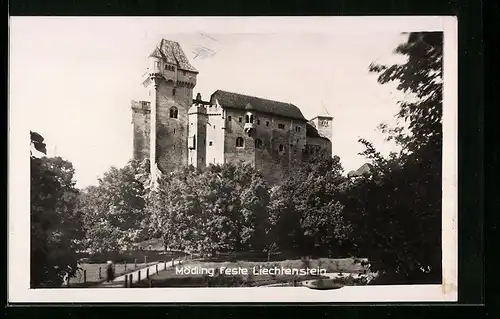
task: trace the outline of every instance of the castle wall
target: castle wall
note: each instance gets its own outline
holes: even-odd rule
[[[168,172],[174,170],[180,166],[187,165],[188,159],[187,139],[188,135],[188,110],[190,106],[189,97],[180,95],[177,88],[173,96],[174,85],[173,81],[168,81],[164,79],[158,79],[157,108],[157,158],[158,166],[162,172]],[[178,118],[170,118],[170,111],[172,107],[176,107],[178,112]]]
[[[306,143],[306,133],[305,122],[301,121],[295,121],[287,118],[254,112],[254,130],[249,136],[244,130],[246,111],[230,109],[226,109],[226,127],[224,141],[225,150],[224,157],[226,162],[244,162],[252,164],[257,170],[261,171],[268,182],[272,184],[278,182],[287,176],[290,170],[300,164],[302,156],[302,151]],[[236,147],[236,141],[239,136],[244,139],[244,147]],[[260,140],[262,143],[262,148],[256,148],[256,140]],[[295,126],[300,127],[300,131],[296,131]],[[279,124],[283,124],[285,128],[280,128]],[[280,152],[280,145],[284,147]]]
[[[308,137],[307,140],[307,145],[305,154],[304,158],[309,158],[318,156],[322,154],[332,155],[332,145],[331,141],[325,138],[319,137]]]
[[[131,101],[132,114],[133,132],[133,158],[141,161],[145,159],[149,158],[149,149],[150,127],[150,103],[146,101]]]

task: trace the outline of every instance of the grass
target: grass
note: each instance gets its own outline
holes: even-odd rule
[[[366,273],[367,269],[360,264],[359,260],[352,258],[331,259],[325,258],[306,260],[301,259],[266,262],[240,261],[222,261],[218,262],[210,261],[189,261],[182,265],[184,267],[197,267],[205,269],[220,269],[220,267],[235,268],[244,268],[248,270],[249,275],[218,275],[212,276],[200,274],[192,275],[183,275],[175,273],[175,267],[166,270],[151,276],[149,281],[145,280],[133,286],[137,287],[226,287],[251,287],[278,284],[293,286],[302,281],[322,278],[321,276],[305,275],[298,276],[288,275],[253,275],[251,270],[255,267],[271,268],[275,267],[296,269],[315,268],[323,269],[328,273],[332,272],[336,273],[353,274]]]

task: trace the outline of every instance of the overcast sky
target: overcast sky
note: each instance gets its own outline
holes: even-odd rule
[[[370,62],[389,63],[402,60],[393,54],[394,48],[406,39],[402,32],[429,30],[442,30],[442,17],[420,17],[382,18],[372,17],[246,18],[156,18],[16,17],[10,19],[10,107],[24,112],[25,125],[45,138],[50,156],[55,154],[72,162],[76,171],[77,187],[84,187],[93,183],[111,166],[123,167],[132,155],[132,132],[130,100],[142,98],[141,78],[146,66],[146,58],[162,38],[178,41],[192,63],[199,70],[198,83],[193,92],[200,92],[204,99],[218,89],[293,103],[299,107],[307,119],[327,113],[334,117],[333,128],[333,153],[340,156],[345,172],[356,169],[366,161],[358,153],[364,149],[357,141],[360,137],[373,141],[382,152],[387,153],[394,148],[376,128],[381,122],[394,123],[394,115],[398,110],[397,101],[404,97],[391,85],[379,85],[375,75],[367,72]],[[195,56],[194,52],[199,45],[208,48],[216,54]]]

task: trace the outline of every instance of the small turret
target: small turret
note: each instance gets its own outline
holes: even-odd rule
[[[149,56],[149,75],[151,76],[155,76],[160,74],[161,72],[161,58],[153,54]]]

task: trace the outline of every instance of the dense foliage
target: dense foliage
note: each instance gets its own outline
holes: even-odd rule
[[[131,161],[125,167],[118,169],[113,167],[100,178],[97,186],[90,186],[82,190],[79,200],[78,208],[83,220],[83,227],[85,231],[85,246],[92,251],[99,252],[120,251],[147,238],[147,227],[144,213],[145,201],[145,191],[144,184],[141,179],[142,165],[136,161]]]
[[[80,218],[75,209],[78,195],[73,179],[74,171],[72,164],[59,157],[52,158],[44,157],[38,158],[31,154],[31,197],[31,287],[56,287],[61,285],[66,274],[73,274],[77,268],[77,252],[80,246],[83,235]],[[38,152],[45,153],[45,144],[41,135],[32,132],[32,144]]]
[[[344,206],[340,201],[343,189],[346,185],[346,178],[342,176],[342,169],[339,158],[318,157],[310,160],[303,165],[280,185],[273,190],[271,206],[273,230],[273,237],[280,249],[296,253],[300,255],[323,254],[339,254],[344,243],[350,233],[350,226],[344,222],[343,217]]]
[[[249,165],[240,165],[226,164],[221,166],[217,165],[212,165],[202,171],[187,167],[161,177],[158,188],[150,194],[147,208],[150,218],[151,233],[163,238],[167,247],[174,249],[184,249],[201,253],[211,253],[217,251],[241,251],[251,249],[262,249],[268,223],[268,213],[269,191],[264,179]]]
[[[388,66],[382,65],[370,65],[370,71],[379,73],[378,81],[383,84],[394,81],[398,83],[398,89],[410,95],[409,99],[399,103],[401,109],[397,115],[400,124],[393,129],[381,124],[383,131],[389,134],[388,139],[393,139],[401,148],[401,152],[384,159],[368,140],[360,140],[366,147],[364,154],[371,162],[373,168],[371,173],[353,183],[347,194],[346,205],[351,224],[355,226],[352,240],[357,243],[359,253],[369,258],[374,269],[383,272],[388,280],[399,282],[441,282],[441,211],[442,131],[442,66],[443,40],[441,32],[409,33],[407,41],[396,48],[395,52],[407,57],[406,63]]]

